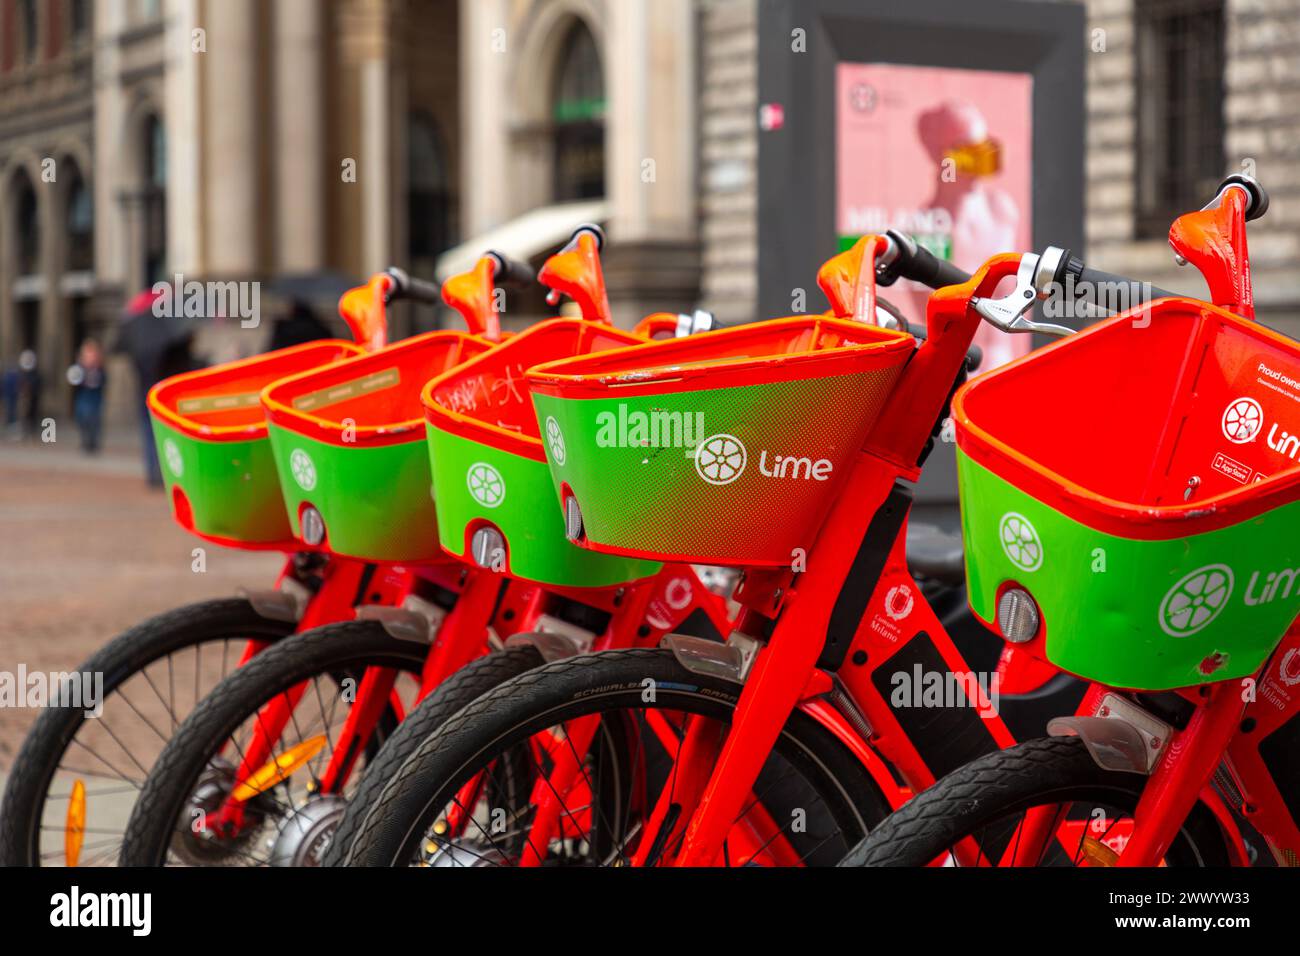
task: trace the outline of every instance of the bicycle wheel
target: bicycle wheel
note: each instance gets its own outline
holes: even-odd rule
[[[664,858],[663,846],[641,846],[637,839],[656,808],[678,813],[676,759],[688,721],[698,721],[719,741],[729,727],[741,687],[686,670],[668,650],[630,649],[591,654],[555,662],[512,679],[463,709],[425,740],[384,787],[351,845],[347,861],[353,865],[513,865],[524,861],[555,865],[625,865],[640,855],[649,866]],[[834,864],[886,811],[886,803],[860,763],[820,725],[800,712],[789,719],[728,839],[721,862],[730,865],[781,863]]]
[[[541,653],[533,646],[523,645],[486,655],[471,662],[430,693],[402,722],[368,765],[330,841],[322,862],[323,866],[350,866],[350,850],[357,834],[376,805],[385,785],[422,742],[458,711],[512,678],[544,664]]]
[[[961,845],[968,865],[1102,866],[1114,864],[1132,828],[1132,815],[1148,778],[1137,774],[1108,771],[1098,766],[1078,737],[1053,737],[1034,740],[981,758],[953,772],[890,816],[844,859],[842,866],[924,866],[938,862],[961,865],[955,848]],[[1184,866],[1228,866],[1225,839],[1210,810],[1199,802],[1184,824],[1165,858],[1166,864]]]
[[[399,721],[394,694],[404,711],[416,695],[428,645],[392,638],[376,621],[354,621],[315,628],[279,642],[219,683],[180,727],[151,770],[126,828],[119,863],[130,866],[185,865],[317,865],[364,763],[373,758]],[[362,683],[372,670],[397,672],[391,689],[382,692],[383,710],[371,731],[339,759],[349,768],[332,782],[325,781],[351,707],[366,698]],[[278,729],[270,724],[269,707],[287,704],[287,717]],[[264,760],[248,757],[256,733],[268,742]],[[248,760],[258,765],[237,785],[237,769]],[[227,801],[241,789],[247,793],[236,806]]]
[[[148,772],[170,736],[201,698],[237,665],[247,641],[275,642],[293,632],[294,623],[263,618],[246,599],[234,598],[209,601],[171,610],[134,626],[105,645],[78,668],[82,673],[102,674],[102,715],[93,719],[80,707],[48,707],[34,722],[13,765],[0,808],[0,865],[104,865],[115,861],[129,812]]]

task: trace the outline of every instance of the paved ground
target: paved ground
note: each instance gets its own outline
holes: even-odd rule
[[[23,663],[29,672],[70,670],[111,637],[147,616],[188,602],[233,594],[241,584],[264,587],[272,581],[281,561],[278,555],[243,553],[203,544],[172,523],[164,494],[146,487],[133,436],[111,436],[107,450],[96,459],[80,455],[73,437],[51,445],[0,442],[0,671],[14,672]],[[11,762],[35,711],[0,707],[0,779]],[[192,571],[192,550],[206,546],[206,573]]]

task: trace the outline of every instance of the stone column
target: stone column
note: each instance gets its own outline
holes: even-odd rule
[[[460,0],[461,177],[460,181],[462,237],[472,236],[497,226],[511,217],[511,190],[507,188],[509,151],[507,121],[510,111],[507,68],[518,41],[508,30],[508,9],[504,0]],[[499,52],[503,42],[506,51]]]
[[[260,247],[258,119],[260,85],[257,54],[258,0],[222,0],[205,4],[207,37],[205,84],[206,99],[205,192],[207,232],[205,272],[220,276],[242,276],[258,272]]]
[[[94,67],[97,78],[94,89],[94,139],[96,146],[96,167],[93,183],[95,227],[95,263],[97,283],[105,287],[124,287],[128,281],[128,253],[132,248],[131,221],[134,215],[120,200],[122,192],[132,185],[128,167],[135,158],[132,144],[125,139],[129,134],[124,128],[127,118],[126,98],[117,79],[120,68],[120,51],[115,37],[125,26],[126,4],[97,4],[93,18],[94,42]]]
[[[205,225],[202,166],[203,132],[202,69],[208,54],[194,50],[194,30],[206,27],[199,20],[198,4],[191,0],[167,0],[165,11],[167,30],[166,78],[163,107],[167,144],[167,263],[174,272],[198,275],[203,272]]]
[[[610,247],[605,263],[611,302],[620,325],[632,324],[648,311],[685,310],[693,306],[698,295],[699,257],[696,236],[696,179],[695,175],[697,90],[694,41],[697,28],[692,0],[622,0],[609,5],[603,64],[607,91],[606,180],[612,211],[609,225]]]
[[[38,179],[35,185],[38,202],[38,219],[40,231],[40,273],[44,281],[39,307],[37,350],[43,382],[41,415],[51,415],[57,419],[60,429],[66,428],[64,440],[74,436],[67,406],[69,388],[66,378],[67,333],[64,318],[66,304],[60,291],[66,241],[61,191],[66,184]]]
[[[392,264],[392,196],[391,185],[393,177],[391,89],[391,47],[388,36],[389,0],[358,0],[354,35],[351,39],[358,60],[360,145],[357,174],[361,195],[362,267],[368,272],[376,272]]]
[[[320,0],[277,0],[273,5],[274,27],[274,97],[276,266],[282,272],[310,272],[324,268],[327,218],[324,203],[324,173],[329,158],[325,149],[323,86],[324,9]]]

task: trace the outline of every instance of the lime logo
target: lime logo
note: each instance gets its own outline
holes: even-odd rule
[[[290,467],[293,478],[302,490],[309,492],[315,488],[317,481],[317,472],[314,463],[309,455],[301,449],[295,449],[290,455]]]
[[[564,438],[559,426],[554,417],[547,417],[545,425],[546,437],[552,461],[558,465],[564,465],[566,458],[566,447]]]
[[[1013,564],[1025,571],[1035,571],[1040,568],[1043,562],[1043,547],[1035,529],[1028,519],[1017,513],[1007,513],[1001,519],[999,533],[1002,548]]]
[[[173,439],[167,438],[163,446],[164,456],[169,469],[175,478],[179,478],[183,475],[184,467],[183,459],[179,448]]]
[[[505,497],[505,483],[499,472],[489,464],[481,462],[470,466],[467,476],[467,483],[470,494],[479,503],[488,508],[497,508]]]
[[[1234,576],[1230,568],[1222,564],[1213,564],[1192,571],[1176,583],[1166,594],[1159,608],[1159,623],[1163,630],[1172,637],[1185,637],[1193,635],[1211,623],[1226,607],[1234,586]]]
[[[708,483],[714,485],[726,485],[736,480],[744,471],[747,461],[747,452],[742,442],[734,436],[727,434],[718,434],[703,440],[697,448],[695,466],[700,477]]]
[[[1242,397],[1235,400],[1228,405],[1224,412],[1222,420],[1222,430],[1225,437],[1234,444],[1244,444],[1254,439],[1261,429],[1263,421],[1262,407],[1254,399]]]

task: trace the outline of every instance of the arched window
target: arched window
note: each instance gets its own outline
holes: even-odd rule
[[[143,124],[144,176],[143,200],[144,284],[149,285],[164,278],[166,259],[166,207],[167,155],[165,130],[157,115],[150,115]]]
[[[41,242],[39,216],[36,193],[30,180],[25,173],[20,172],[14,185],[14,206],[16,217],[17,257],[18,275],[25,276],[37,274],[40,270],[40,250]]]
[[[408,136],[408,247],[411,269],[431,275],[433,260],[451,245],[450,200],[445,155],[436,124],[428,114],[416,112],[409,117]]]
[[[66,216],[66,229],[69,242],[67,262],[67,270],[76,272],[93,270],[94,216],[93,198],[78,166],[69,160],[70,170],[64,174],[68,177]]]
[[[555,197],[562,201],[602,197],[605,193],[605,92],[600,56],[592,32],[580,21],[574,21],[561,46],[553,96]]]

